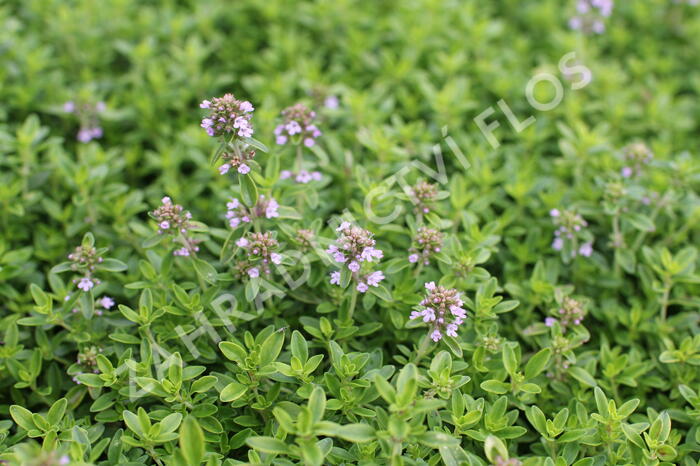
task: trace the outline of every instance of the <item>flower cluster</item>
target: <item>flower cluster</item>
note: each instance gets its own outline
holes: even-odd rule
[[[496,353],[501,351],[501,346],[504,340],[500,336],[496,335],[484,335],[479,342],[479,345],[483,347],[487,351],[491,353]]]
[[[93,277],[93,272],[95,271],[96,265],[104,261],[95,247],[86,245],[82,245],[75,248],[74,252],[68,255],[68,259],[72,261],[71,270],[78,272],[82,272],[85,276],[79,279],[74,279],[73,282],[80,289],[85,292],[90,291],[95,285],[101,282]]]
[[[251,209],[248,208],[236,198],[232,198],[227,204],[227,209],[226,218],[228,219],[230,227],[235,229],[242,223],[250,223],[256,218],[274,218],[279,216],[278,210],[279,206],[278,202],[272,197],[266,199],[264,195],[260,195],[257,204]]]
[[[430,212],[430,204],[436,200],[438,195],[438,190],[436,185],[421,180],[414,185],[411,189],[411,194],[416,207],[416,213],[426,213]]]
[[[436,342],[443,338],[444,335],[456,337],[459,326],[463,323],[467,316],[466,311],[462,308],[463,302],[460,298],[459,292],[455,289],[447,289],[441,286],[436,286],[435,282],[429,282],[424,285],[427,291],[426,297],[420,303],[421,309],[413,311],[410,316],[411,321],[420,318],[425,322],[431,324],[431,329],[430,338]]]
[[[557,312],[559,319],[552,317],[547,317],[545,320],[545,325],[551,327],[558,321],[563,330],[571,326],[577,326],[581,324],[585,316],[585,310],[580,302],[570,297],[564,297]]]
[[[277,145],[283,145],[289,142],[296,144],[301,140],[306,147],[311,147],[315,145],[315,139],[319,137],[322,133],[313,122],[317,114],[301,103],[299,103],[282,111],[283,123],[277,126],[274,131]]]
[[[552,248],[557,251],[562,251],[567,245],[567,241],[571,248],[571,256],[574,257],[578,254],[585,257],[591,256],[593,252],[592,241],[585,241],[579,247],[578,240],[584,237],[584,228],[588,226],[587,222],[578,214],[570,210],[561,211],[557,209],[551,209],[550,214],[557,228],[554,233],[555,237],[552,243]]]
[[[99,373],[97,366],[97,356],[104,350],[93,345],[77,354],[76,363],[79,367],[75,372],[70,371],[75,374],[72,378],[73,382],[77,384],[82,384],[77,378],[77,376],[87,372],[88,373]]]
[[[320,181],[322,178],[322,174],[317,171],[309,172],[305,170],[300,170],[297,174],[289,170],[284,170],[280,172],[280,179],[284,180],[287,179],[292,179],[298,183],[302,184],[306,184],[312,181]]]
[[[86,143],[94,139],[98,139],[102,137],[103,131],[99,123],[99,114],[105,110],[106,106],[104,102],[98,102],[94,104],[90,103],[77,103],[73,101],[68,101],[63,106],[64,112],[76,115],[80,121],[80,128],[76,137],[79,142]]]
[[[301,249],[305,251],[314,248],[314,242],[315,234],[313,230],[307,229],[298,229],[296,232],[295,242],[301,247]]]
[[[97,304],[103,308],[104,310],[108,310],[112,308],[115,304],[115,302],[111,297],[107,296],[103,296],[103,297],[98,300],[97,299]],[[100,316],[103,314],[103,310],[98,309],[94,311],[96,315]]]
[[[605,19],[611,15],[613,7],[613,0],[577,0],[576,5],[576,14],[569,21],[569,25],[571,29],[581,31],[585,33],[589,33],[602,34],[605,30]]]
[[[363,294],[371,286],[377,287],[385,277],[381,271],[362,272],[362,263],[378,262],[383,256],[383,252],[379,249],[375,248],[376,242],[373,238],[372,233],[348,222],[344,221],[336,230],[339,234],[338,238],[335,243],[330,245],[326,252],[332,255],[336,262],[346,264],[347,268],[357,282],[356,289]],[[341,280],[341,271],[333,271],[331,275],[330,283],[339,285]]]
[[[243,148],[242,150],[236,151],[227,151],[222,153],[221,158],[224,163],[218,168],[220,174],[224,175],[229,172],[232,168],[237,170],[238,173],[243,174],[249,173],[251,169],[249,165],[246,163],[254,158],[256,154],[255,150],[251,148]]]
[[[199,107],[210,111],[209,115],[201,121],[201,127],[205,129],[208,135],[214,137],[229,135],[236,135],[240,137],[251,137],[253,133],[253,128],[250,122],[254,108],[250,102],[237,100],[232,94],[228,93],[221,97],[202,101]]]
[[[157,208],[151,214],[158,224],[158,233],[162,235],[168,235],[180,239],[184,247],[175,250],[173,254],[177,256],[188,256],[200,250],[197,245],[198,241],[192,238],[188,235],[189,231],[193,226],[190,212],[184,210],[182,206],[177,204],[173,204],[171,198],[166,196],[161,199],[162,205]]]
[[[643,172],[643,167],[651,162],[653,158],[653,153],[644,143],[633,143],[624,148],[623,152],[623,156],[625,160],[626,166],[622,168],[621,175],[625,178],[629,178],[634,176],[638,176]]]
[[[245,272],[249,277],[254,278],[259,277],[261,272],[267,275],[271,274],[270,264],[280,265],[282,259],[282,255],[276,252],[280,245],[271,232],[250,232],[245,236],[240,238],[236,241],[236,245],[244,250],[247,256],[246,261],[239,264],[239,268],[243,268]]]
[[[441,251],[443,238],[443,234],[437,230],[426,227],[420,227],[417,232],[413,240],[413,244],[409,251],[408,262],[415,263],[420,261],[425,265],[430,265],[430,258],[432,255]]]

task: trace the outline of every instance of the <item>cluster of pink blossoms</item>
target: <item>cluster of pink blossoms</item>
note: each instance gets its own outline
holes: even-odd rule
[[[290,142],[296,144],[301,140],[306,147],[311,147],[315,145],[315,139],[319,137],[322,133],[314,123],[316,113],[300,103],[282,110],[283,123],[277,126],[274,131],[277,145],[284,145]]]
[[[414,264],[420,260],[425,265],[429,265],[431,256],[441,251],[443,236],[443,234],[437,230],[426,227],[420,227],[417,232],[415,237],[413,240],[413,245],[409,250],[409,254],[408,261]]]
[[[201,101],[200,108],[207,109],[211,112],[206,118],[202,119],[201,127],[205,129],[208,135],[214,137],[229,135],[237,135],[240,137],[251,137],[253,133],[253,128],[250,122],[254,108],[250,102],[237,100],[232,94],[228,93],[222,97]]]
[[[361,272],[362,263],[378,262],[383,256],[383,252],[375,247],[376,243],[371,232],[345,221],[335,230],[340,234],[335,243],[330,245],[326,252],[330,254],[336,262],[345,264],[357,283],[356,290],[362,293],[366,292],[370,286],[377,287],[385,277],[382,271]],[[341,271],[335,271],[331,273],[330,283],[339,285],[341,280]]]
[[[101,101],[94,104],[90,103],[77,103],[73,101],[68,101],[63,106],[64,112],[74,114],[80,119],[80,128],[76,136],[78,142],[86,143],[92,140],[101,138],[103,134],[103,130],[100,125],[99,118],[99,114],[103,112],[106,108],[105,103]]]
[[[629,178],[635,176],[639,176],[643,171],[644,166],[649,164],[653,159],[653,153],[644,143],[633,143],[624,148],[623,152],[623,156],[627,165],[621,169],[621,175],[625,178]]]
[[[260,276],[261,272],[267,275],[271,274],[270,264],[280,265],[282,259],[282,255],[276,252],[280,245],[271,232],[250,232],[245,236],[240,238],[236,241],[236,245],[244,250],[246,256],[246,260],[239,263],[238,268],[246,273],[251,278],[255,278]]]
[[[88,292],[96,285],[101,281],[93,277],[96,265],[103,262],[103,258],[99,254],[96,248],[92,246],[86,246],[82,245],[75,248],[74,252],[68,255],[68,259],[72,261],[71,270],[83,273],[85,276],[79,279],[74,279],[73,282],[81,291]]]
[[[411,193],[415,207],[416,213],[420,213],[424,214],[430,212],[430,204],[436,200],[438,195],[438,190],[436,185],[423,181],[418,181],[411,189]]]
[[[427,291],[426,297],[420,303],[422,309],[413,311],[410,316],[411,321],[422,317],[423,322],[431,324],[431,329],[430,338],[436,342],[443,338],[443,334],[452,337],[456,337],[458,328],[464,321],[467,318],[466,311],[462,308],[463,304],[459,292],[455,289],[447,289],[441,286],[436,286],[434,282],[429,282],[424,285]]]
[[[250,172],[250,166],[246,163],[254,158],[256,154],[255,150],[251,148],[244,148],[237,152],[233,151],[227,151],[222,153],[221,158],[224,163],[218,168],[220,174],[224,175],[229,172],[232,168],[237,170],[238,173],[242,174],[246,174]]]
[[[278,202],[273,197],[267,198],[261,194],[257,203],[251,210],[244,205],[236,198],[232,198],[227,204],[227,209],[226,217],[229,222],[229,226],[234,229],[238,227],[242,223],[249,223],[256,218],[264,218],[271,219],[279,216],[278,210],[279,206]]]
[[[576,10],[577,14],[572,17],[569,21],[569,25],[571,29],[581,31],[585,33],[589,33],[602,34],[605,30],[605,19],[609,17],[612,13],[613,5],[613,0],[577,0],[576,5]]]
[[[175,250],[173,254],[177,256],[188,256],[200,250],[197,245],[198,241],[188,235],[189,231],[193,226],[191,222],[192,217],[190,211],[185,211],[181,205],[173,204],[171,198],[166,196],[161,199],[162,205],[155,209],[151,214],[158,224],[158,233],[162,235],[168,235],[181,240],[183,247]]]
[[[284,170],[280,172],[280,179],[284,180],[287,179],[292,179],[298,183],[302,184],[306,184],[312,181],[320,181],[322,178],[322,174],[317,171],[309,172],[305,170],[300,170],[298,174],[296,174],[289,170]]]
[[[552,327],[557,321],[565,332],[567,327],[580,325],[582,323],[585,316],[585,311],[579,301],[567,296],[562,299],[561,306],[557,312],[559,319],[552,317],[547,317],[545,320],[545,326]]]
[[[584,228],[588,226],[587,222],[578,214],[570,210],[561,211],[557,209],[553,209],[549,212],[554,222],[558,227],[554,233],[555,237],[552,244],[552,248],[557,251],[561,251],[565,247],[566,241],[573,242],[583,236]],[[592,242],[586,241],[577,248],[571,251],[572,258],[579,254],[585,257],[591,256],[593,252]]]

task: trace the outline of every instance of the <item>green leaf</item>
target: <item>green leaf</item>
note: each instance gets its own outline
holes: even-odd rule
[[[418,437],[419,442],[425,445],[436,449],[445,446],[456,446],[460,444],[460,441],[456,438],[443,432],[429,431],[422,434]]]
[[[200,378],[192,383],[190,390],[195,393],[202,393],[207,391],[213,387],[217,382],[217,377],[209,375]]]
[[[540,351],[530,358],[528,362],[525,367],[525,378],[529,380],[535,377],[541,373],[546,367],[549,362],[551,355],[551,349],[545,348]]]
[[[638,213],[631,212],[624,215],[624,219],[628,221],[633,227],[641,231],[650,232],[655,230],[655,226],[652,220],[648,217],[642,214]]]
[[[518,362],[517,357],[512,344],[508,343],[504,343],[502,353],[503,365],[507,372],[512,376],[516,374],[518,370]]]
[[[242,200],[245,205],[251,208],[257,203],[258,198],[258,194],[256,185],[251,176],[247,175],[239,175],[239,180]]]
[[[9,410],[11,416],[15,423],[27,431],[33,430],[37,428],[33,420],[33,416],[32,412],[18,405],[12,405]]]
[[[136,414],[125,409],[122,414],[125,423],[129,429],[141,437],[143,437],[144,433],[140,423],[139,418]]]
[[[326,401],[325,392],[320,386],[316,386],[313,390],[309,399],[308,406],[311,412],[312,416],[313,422],[317,422],[322,419],[325,411]]]
[[[263,342],[260,353],[260,367],[263,367],[276,360],[280,353],[284,342],[284,332],[275,331]]]
[[[160,433],[163,434],[173,432],[179,427],[183,417],[181,413],[172,413],[167,416],[161,420],[159,424],[161,429]]]
[[[116,259],[111,258],[103,259],[103,263],[99,264],[99,269],[106,271],[113,272],[119,272],[127,270],[128,266],[123,262]]]
[[[353,424],[341,425],[335,431],[336,436],[348,441],[355,443],[364,443],[372,441],[375,439],[375,430],[370,425],[358,423]]]
[[[569,375],[570,375],[583,384],[590,387],[596,387],[597,383],[593,377],[584,369],[580,367],[576,366],[571,366],[568,370]]]
[[[498,394],[503,394],[507,393],[510,389],[510,385],[506,383],[495,380],[491,379],[493,380],[488,380],[481,383],[480,386],[485,391]]]
[[[226,402],[231,402],[236,400],[243,396],[247,391],[248,387],[242,384],[235,382],[231,382],[221,391],[220,396],[221,401]]]
[[[251,137],[245,137],[240,139],[247,144],[265,153],[269,152],[269,150],[266,145],[256,139],[255,139]]]
[[[187,416],[182,424],[179,434],[179,443],[181,451],[187,465],[197,466],[204,460],[205,446],[204,434],[196,419],[192,416]]]
[[[296,330],[292,332],[291,343],[291,347],[292,355],[298,358],[303,364],[308,360],[308,345],[302,334]]]
[[[207,262],[201,259],[197,258],[193,258],[193,264],[197,275],[205,281],[210,284],[215,284],[217,280],[217,272],[215,268]]]
[[[57,427],[59,422],[63,417],[66,409],[67,403],[67,398],[62,398],[53,403],[47,414],[47,419],[48,423],[54,427]]]
[[[289,448],[282,440],[267,436],[257,436],[255,437],[250,437],[246,439],[246,443],[255,450],[270,454],[285,454],[289,453]]]

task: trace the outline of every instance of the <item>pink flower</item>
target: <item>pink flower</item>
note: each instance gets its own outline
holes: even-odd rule
[[[104,309],[109,309],[114,306],[115,303],[113,299],[107,296],[103,296],[99,301],[99,303]]]
[[[243,163],[244,164],[239,165],[238,170],[239,173],[241,174],[245,174],[249,173],[251,169],[250,168],[249,166]]]
[[[359,263],[355,262],[357,261],[353,261],[348,264],[348,269],[352,271],[352,272],[356,272],[359,271],[360,267]]]
[[[280,254],[276,253],[271,253],[270,255],[270,259],[272,262],[273,263],[278,265],[280,264],[282,260],[282,256]]]
[[[200,108],[206,109],[210,108],[211,102],[207,100],[203,100],[200,104]]]
[[[246,247],[249,243],[247,239],[242,237],[236,241],[236,245],[240,247]]]
[[[218,168],[220,175],[224,175],[225,174],[230,170],[231,166],[231,165],[227,163],[222,165]]]
[[[250,277],[253,278],[259,277],[259,269],[255,267],[252,268],[247,271],[247,272]]]
[[[589,243],[585,243],[579,247],[579,254],[585,257],[589,257],[591,256],[593,251],[592,245],[589,241]]]
[[[419,258],[418,254],[412,254],[408,256],[408,259],[410,263],[415,263],[417,262]]]
[[[363,282],[359,282],[361,283],[358,283],[356,289],[361,293],[365,293],[369,288],[367,284]]]
[[[160,228],[164,230],[168,229],[170,227],[170,223],[167,221],[162,221],[159,225]]]
[[[324,104],[325,107],[330,109],[334,109],[338,108],[339,104],[339,101],[337,97],[333,95],[326,97]]]
[[[545,325],[548,327],[552,327],[557,321],[558,320],[552,317],[547,317],[545,320]]]
[[[457,332],[458,327],[459,326],[454,323],[450,323],[446,328],[446,333],[448,336],[455,337],[457,336]]]
[[[431,338],[434,342],[438,342],[442,337],[442,335],[440,331],[436,329],[436,330],[433,331],[430,336]]]
[[[87,292],[94,287],[94,283],[93,282],[90,278],[86,277],[82,278],[81,278],[77,286],[77,287],[85,292]]]
[[[435,289],[436,287],[435,282],[428,282],[424,285],[426,289],[431,291]]]
[[[330,273],[330,284],[340,285],[341,274],[339,271],[335,271]]]
[[[552,247],[554,250],[559,251],[563,248],[564,242],[562,238],[558,237],[553,240]]]
[[[244,112],[249,113],[254,111],[254,108],[252,104],[248,101],[244,101],[240,103],[239,108],[240,110]]]
[[[177,256],[181,256],[186,257],[190,255],[190,254],[189,250],[185,247],[181,247],[183,248],[178,249],[173,252],[173,255]]]
[[[312,178],[309,172],[304,170],[301,170],[297,176],[295,180],[299,183],[305,184],[312,180]]]
[[[312,138],[305,138],[304,141],[304,145],[307,147],[311,147],[315,145],[315,140]]]
[[[294,135],[300,133],[302,129],[298,122],[294,121],[291,121],[285,125],[286,132],[290,135]]]
[[[560,211],[557,209],[555,208],[550,210],[550,216],[553,217],[559,217],[560,215]]]
[[[372,286],[377,287],[381,281],[385,278],[383,272],[379,271],[375,271],[367,276],[366,279],[367,283]]]
[[[288,139],[287,136],[283,135],[277,135],[276,138],[276,144],[281,145],[287,144],[286,143]]]

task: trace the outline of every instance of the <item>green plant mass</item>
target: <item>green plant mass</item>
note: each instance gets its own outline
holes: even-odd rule
[[[700,43],[700,2],[693,0],[364,0],[8,0],[0,3],[0,464],[23,466],[374,465],[401,466],[697,466],[700,461]]]

